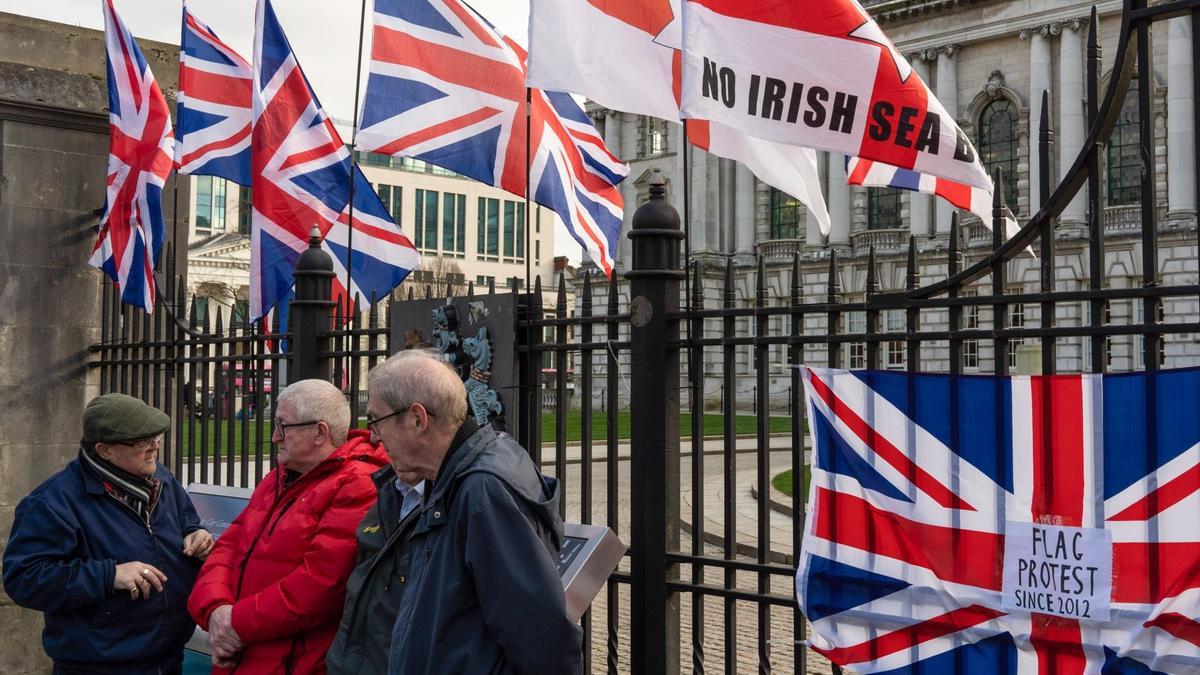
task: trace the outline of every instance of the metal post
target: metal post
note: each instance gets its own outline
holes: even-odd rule
[[[650,184],[650,199],[635,212],[629,236],[633,245],[632,269],[625,275],[631,281],[631,408],[639,412],[631,419],[631,657],[634,672],[656,675],[679,673],[679,593],[667,591],[667,582],[679,574],[667,564],[668,546],[679,547],[679,344],[679,292],[685,273],[680,267],[679,242],[683,239],[678,212],[666,201],[664,180],[657,173]]]
[[[290,342],[290,366],[288,370],[288,383],[306,379],[330,379],[329,334],[332,324],[332,314],[335,303],[332,299],[332,282],[335,276],[332,259],[321,247],[321,236],[315,225],[310,234],[309,247],[298,259],[295,270],[296,293],[289,310],[294,333]]]

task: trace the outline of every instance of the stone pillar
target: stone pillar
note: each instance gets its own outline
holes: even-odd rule
[[[949,115],[957,120],[959,114],[957,64],[957,53],[961,48],[955,45],[946,45],[939,50],[936,74],[936,95]],[[955,207],[944,199],[937,199],[937,205],[934,234],[944,237],[948,237],[952,213],[955,211]]]
[[[721,250],[723,254],[732,255],[736,247],[736,206],[735,161],[721,157],[719,161],[720,171],[720,219],[719,228],[721,244]]]
[[[1084,72],[1081,21],[1076,20],[1063,24],[1060,41],[1059,96],[1058,125],[1059,177],[1066,176],[1071,165],[1082,150],[1086,134],[1086,118],[1084,112]],[[1061,213],[1060,221],[1067,227],[1083,228],[1086,210],[1086,190],[1082,190]]]
[[[700,252],[709,250],[710,244],[707,238],[707,228],[706,221],[708,212],[707,189],[708,185],[707,164],[707,152],[688,144],[687,148],[689,164],[688,169],[689,173],[688,198],[690,204],[689,221],[685,224],[689,233],[691,252],[693,256]]]
[[[827,153],[828,169],[828,204],[831,222],[831,229],[827,245],[834,246],[848,246],[850,242],[851,212],[851,197],[849,187],[846,182],[845,157],[838,153]],[[815,247],[820,245],[820,237],[807,241],[808,246]]]
[[[1192,151],[1194,140],[1194,104],[1192,93],[1193,64],[1191,60],[1192,50],[1192,31],[1189,17],[1170,19],[1168,27],[1167,106],[1168,200],[1168,217],[1194,218],[1196,213],[1195,172],[1195,158]]]
[[[752,263],[756,253],[755,246],[756,214],[755,193],[755,179],[751,171],[744,165],[737,163],[735,167],[735,211],[736,225],[735,254],[739,262]]]
[[[704,153],[705,175],[705,195],[706,211],[704,215],[705,233],[705,238],[709,252],[723,253],[722,242],[721,223],[724,210],[720,158],[715,155]]]
[[[667,198],[669,203],[682,215],[684,211],[684,197],[687,192],[684,188],[684,156],[689,146],[684,138],[683,125],[679,123],[668,123],[670,130],[670,141],[672,145],[668,148],[674,152],[674,161],[669,180],[669,185],[674,187],[668,190]]]
[[[621,270],[627,270],[631,256],[631,246],[626,236],[632,219],[632,215],[638,206],[637,193],[634,183],[636,176],[630,175],[618,187],[624,203],[624,211],[621,232],[618,242],[617,264]],[[632,156],[626,154],[626,149],[623,145],[622,113],[610,110],[599,110],[598,115],[604,118],[604,141],[607,148],[623,162],[629,162]]]
[[[907,193],[909,200],[909,224],[911,234],[921,237],[927,236],[931,233],[930,222],[930,216],[933,197],[927,194],[912,191]],[[936,50],[931,49],[912,56],[910,60],[915,72],[922,81],[928,84],[930,80],[930,72],[929,63],[938,56]]]
[[[806,211],[806,215],[803,234],[797,234],[804,239],[806,248],[816,249],[821,248],[824,244],[824,238],[820,231],[819,222]],[[828,167],[829,162],[828,157],[834,153],[822,152],[818,152],[818,162]],[[828,180],[828,170],[819,170],[818,173],[823,182]],[[829,208],[831,220],[835,218],[832,203],[828,203],[827,206]],[[836,224],[831,226],[836,228]]]
[[[1034,213],[1040,208],[1041,198],[1038,176],[1040,161],[1040,153],[1036,137],[1040,103],[1043,91],[1049,90],[1051,86],[1051,49],[1049,41],[1050,26],[1042,26],[1035,28],[1021,31],[1020,38],[1030,42],[1030,84],[1028,96],[1030,107],[1027,141],[1029,158],[1027,174],[1028,184],[1028,214]]]

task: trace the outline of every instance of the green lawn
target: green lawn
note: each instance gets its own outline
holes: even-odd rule
[[[775,476],[772,480],[772,486],[789,497],[793,496],[794,487],[793,482],[793,471],[789,469]],[[811,469],[807,464],[804,468],[804,494],[807,497],[811,475]]]
[[[580,410],[570,410],[565,420],[567,443],[573,443],[581,441],[582,420]],[[724,417],[719,414],[705,414],[703,418],[703,436],[721,436],[724,432]],[[607,440],[608,418],[607,413],[597,411],[593,413],[592,426],[592,440]],[[554,442],[557,431],[557,417],[551,413],[542,412],[542,443]],[[757,416],[747,415],[737,415],[734,421],[736,435],[751,435],[756,433]],[[631,411],[623,410],[618,412],[616,422],[618,439],[625,440],[630,437]],[[791,432],[791,417],[774,416],[769,418],[768,424],[769,432],[773,434]],[[688,413],[680,413],[680,432],[685,438],[691,434],[692,426],[692,416]]]
[[[237,420],[217,422],[193,420],[185,423],[183,430],[183,447],[186,455],[192,443],[188,434],[195,434],[195,447],[201,447],[203,430],[207,429],[208,456],[226,456],[231,447],[235,455],[241,455],[243,444],[243,425],[248,439],[248,447],[253,454],[256,444],[256,435],[262,435],[264,456],[270,454],[271,423],[265,420],[261,425],[256,421],[244,422]],[[582,420],[580,410],[570,410],[565,420],[567,443],[578,443],[581,439]],[[592,416],[592,438],[595,443],[607,440],[608,414],[597,411]],[[708,436],[721,436],[724,432],[724,417],[718,414],[706,414],[703,419],[703,435]],[[556,438],[556,415],[544,412],[541,419],[542,443],[553,443]],[[750,415],[737,415],[734,421],[736,435],[750,435],[756,433],[757,417]],[[616,422],[618,439],[626,440],[630,437],[631,411],[618,411]],[[788,433],[791,429],[791,417],[773,415],[767,422],[771,434]],[[691,433],[692,418],[690,414],[680,413],[680,434],[687,439]],[[233,434],[233,443],[229,444],[230,427]],[[360,429],[366,422],[360,422]]]

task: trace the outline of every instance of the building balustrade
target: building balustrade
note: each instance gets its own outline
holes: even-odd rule
[[[908,243],[910,232],[909,228],[896,228],[892,229],[880,229],[866,230],[851,234],[851,242],[854,255],[867,255],[873,246],[877,254],[896,253],[906,250]]]

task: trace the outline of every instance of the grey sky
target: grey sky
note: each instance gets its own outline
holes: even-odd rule
[[[357,55],[360,2],[353,0],[273,0],[276,10],[309,80],[328,113],[339,120],[352,120],[354,107],[354,63]],[[256,0],[188,0],[188,6],[196,16],[210,25],[223,40],[250,61]],[[181,0],[114,0],[117,10],[136,37],[179,44]],[[102,0],[0,0],[0,10],[95,29],[103,29]],[[526,44],[529,0],[471,0],[470,4],[501,30],[522,44]]]

